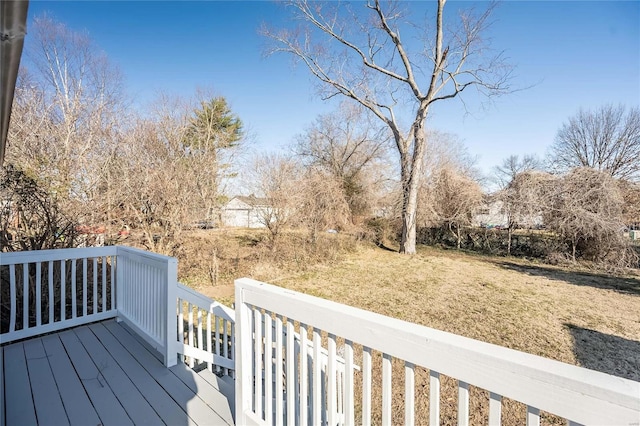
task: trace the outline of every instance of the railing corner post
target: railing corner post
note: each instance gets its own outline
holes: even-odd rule
[[[166,310],[166,323],[165,350],[164,354],[165,366],[169,367],[177,364],[177,317],[176,313],[177,299],[177,258],[170,258],[167,263]]]
[[[235,331],[236,335],[235,339],[236,369],[236,405],[235,409],[236,417],[236,424],[246,424],[248,420],[245,416],[247,410],[251,410],[252,404],[252,386],[253,382],[252,359],[251,361],[252,351],[251,308],[243,301],[243,288],[241,280],[235,280]]]

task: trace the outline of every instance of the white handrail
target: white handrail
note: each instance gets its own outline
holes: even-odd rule
[[[5,343],[96,321],[113,318],[124,321],[150,344],[163,354],[166,366],[177,363],[177,352],[175,338],[168,338],[177,334],[175,312],[177,284],[177,259],[129,247],[117,246],[103,247],[60,249],[6,253],[0,254],[0,266],[9,292],[8,311],[8,317],[2,324],[0,343]]]
[[[87,323],[117,317],[117,310],[115,304],[115,268],[117,247],[97,247],[99,248],[61,249],[5,253],[0,254],[0,266],[7,281],[3,282],[4,290],[9,292],[8,311],[8,318],[4,318],[2,331],[0,335],[0,343],[6,343]]]
[[[464,396],[467,383],[490,391],[494,401],[499,395],[528,404],[530,418],[536,419],[540,409],[581,424],[632,424],[640,419],[640,383],[444,332],[306,295],[245,278],[236,281],[237,365],[238,373],[236,385],[236,412],[239,423],[251,420],[243,414],[252,411],[253,383],[252,363],[255,351],[251,328],[253,313],[263,309],[291,321],[296,321],[383,353],[387,356],[404,360],[412,374],[414,365],[429,369],[432,374],[432,383],[439,384],[439,373],[459,379],[460,394]],[[391,414],[383,408],[383,418]],[[331,402],[335,395],[326,395]],[[252,413],[259,417],[263,413]],[[313,392],[322,390],[314,387]]]
[[[175,340],[177,352],[183,357],[188,357],[188,363],[191,368],[195,367],[197,361],[206,363],[210,371],[234,377],[235,373],[234,347],[235,331],[235,314],[233,310],[178,282],[177,287],[178,315],[178,328]]]
[[[177,364],[177,348],[174,337],[177,332],[175,309],[177,285],[177,259],[170,257],[129,247],[117,246],[117,299],[118,319],[123,321],[148,343],[162,354],[166,365],[170,366]]]
[[[235,321],[235,314],[234,310],[188,287],[181,283],[178,283],[179,297],[197,306],[202,309],[207,310],[221,318],[232,322]]]
[[[104,247],[76,248],[60,249],[55,249],[28,251],[8,252],[0,253],[0,266],[15,264],[31,263],[60,260],[65,259],[80,259],[90,257],[112,256],[117,254],[118,246],[106,246]]]

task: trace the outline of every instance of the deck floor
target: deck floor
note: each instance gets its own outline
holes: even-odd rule
[[[150,348],[145,345],[129,328],[111,320],[59,332],[0,347],[0,367],[2,371],[2,393],[0,425],[144,425],[222,425],[233,424],[233,401],[224,396],[233,392],[232,385],[207,371],[196,373],[182,363],[167,369]]]

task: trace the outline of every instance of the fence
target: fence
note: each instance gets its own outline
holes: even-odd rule
[[[177,263],[176,259],[128,247],[113,246],[107,247],[48,250],[4,253],[0,256],[1,298],[2,320],[0,324],[0,344],[93,322],[113,318],[124,321],[164,356],[166,365],[175,365],[177,355],[174,340],[167,337],[177,333],[173,307],[176,303]]]
[[[162,354],[166,365],[175,365],[177,361],[177,350],[174,339],[169,336],[176,336],[177,328],[173,306],[175,306],[177,295],[177,259],[129,247],[118,247],[117,284],[117,297],[116,304],[119,318],[138,333],[141,337]]]

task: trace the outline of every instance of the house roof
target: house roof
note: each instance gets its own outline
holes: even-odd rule
[[[28,0],[0,0],[0,165],[3,163],[11,112],[19,66],[24,43],[28,6]]]
[[[268,206],[269,204],[268,200],[265,198],[261,198],[253,196],[255,195],[252,195],[248,196],[236,196],[231,199],[236,199],[244,203],[253,207]]]

